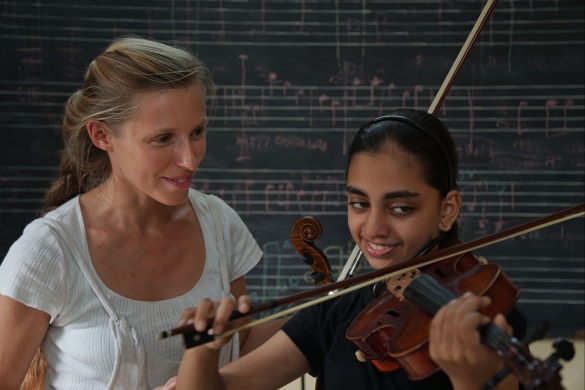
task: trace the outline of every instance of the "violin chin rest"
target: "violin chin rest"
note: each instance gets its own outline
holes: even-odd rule
[[[377,360],[373,360],[371,361],[377,369],[381,372],[390,372],[402,368],[402,366],[395,359],[391,358],[388,358],[383,361]]]

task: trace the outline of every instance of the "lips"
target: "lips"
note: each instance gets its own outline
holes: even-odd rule
[[[163,179],[168,183],[178,188],[188,188],[191,183],[192,176],[190,174],[189,176],[181,178],[168,178],[164,177]]]
[[[364,240],[365,244],[365,248],[369,254],[378,257],[384,256],[388,254],[394,250],[399,245],[388,245],[376,244],[370,241],[366,240]]]

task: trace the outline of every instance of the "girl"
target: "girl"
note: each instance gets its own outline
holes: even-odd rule
[[[173,325],[184,309],[198,305],[201,298],[241,297],[247,293],[244,276],[262,257],[261,251],[237,214],[221,200],[192,191],[188,186],[206,152],[206,96],[213,88],[210,73],[200,61],[188,52],[143,39],[125,38],[115,42],[89,65],[82,87],[70,97],[65,107],[63,130],[65,145],[59,178],[48,191],[45,215],[27,226],[22,236],[11,248],[0,268],[0,389],[19,389],[39,345],[47,362],[46,381],[50,389],[149,389],[162,385],[172,390],[183,350],[180,340],[157,341],[153,332]],[[242,356],[275,333],[279,323],[241,333],[239,340]],[[236,356],[239,349],[226,346],[218,360],[220,365],[227,363],[230,352]],[[32,386],[42,389],[42,373]]]
[[[489,298],[466,295],[443,307],[433,320],[430,333],[430,356],[443,370],[421,381],[410,381],[402,369],[387,373],[380,372],[370,362],[361,363],[355,358],[356,347],[344,336],[353,319],[373,300],[370,289],[366,288],[301,311],[265,344],[245,357],[218,370],[216,360],[218,348],[226,341],[220,340],[186,351],[178,376],[177,389],[276,389],[307,372],[318,377],[318,389],[478,389],[504,366],[496,354],[479,343],[478,326],[490,321],[477,310],[489,304]],[[461,206],[456,180],[458,165],[454,142],[444,125],[435,117],[424,112],[400,109],[389,116],[376,119],[359,130],[350,148],[347,173],[348,223],[351,234],[373,268],[377,269],[413,258],[427,247],[437,236],[445,235],[437,247],[442,247],[457,239],[457,220]],[[214,317],[213,333],[222,332],[235,303],[229,299],[223,299],[216,306],[204,299],[198,309],[186,312],[183,318],[195,323],[197,330],[204,331],[207,317]],[[509,321],[520,334],[525,330],[525,320],[514,309],[507,320],[500,313],[494,322],[508,332],[512,331]],[[518,389],[516,377],[510,376],[498,385],[500,389]],[[249,298],[241,297],[237,302],[237,310],[246,311],[250,308]]]

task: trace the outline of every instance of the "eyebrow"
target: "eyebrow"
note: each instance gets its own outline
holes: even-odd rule
[[[176,130],[176,128],[172,127],[162,127],[158,129],[156,129],[155,133],[160,134],[166,133],[167,132]],[[207,118],[205,119],[193,127],[193,131],[202,127],[206,127],[209,123],[209,119]]]
[[[399,198],[414,198],[419,196],[419,193],[413,192],[406,190],[402,190],[398,191],[395,191],[384,194],[382,198],[383,200],[387,200]],[[365,192],[357,188],[352,186],[348,186],[346,190],[347,192],[355,195],[362,196],[367,198],[369,196]]]

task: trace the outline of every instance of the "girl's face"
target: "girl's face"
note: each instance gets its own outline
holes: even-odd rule
[[[438,190],[428,185],[423,179],[412,158],[395,147],[390,146],[377,153],[358,153],[352,159],[347,173],[348,224],[353,238],[374,269],[378,269],[392,264],[396,264],[412,258],[419,254],[431,240],[439,235],[441,221],[445,219],[445,202],[441,200]]]
[[[121,129],[120,136],[112,138],[112,149],[109,153],[113,169],[112,178],[117,187],[135,194],[139,200],[145,196],[167,205],[177,205],[186,201],[191,180],[206,152],[206,140],[205,127],[207,123],[204,100],[198,88],[194,86],[185,88],[141,94],[137,99],[138,107],[132,119]]]

